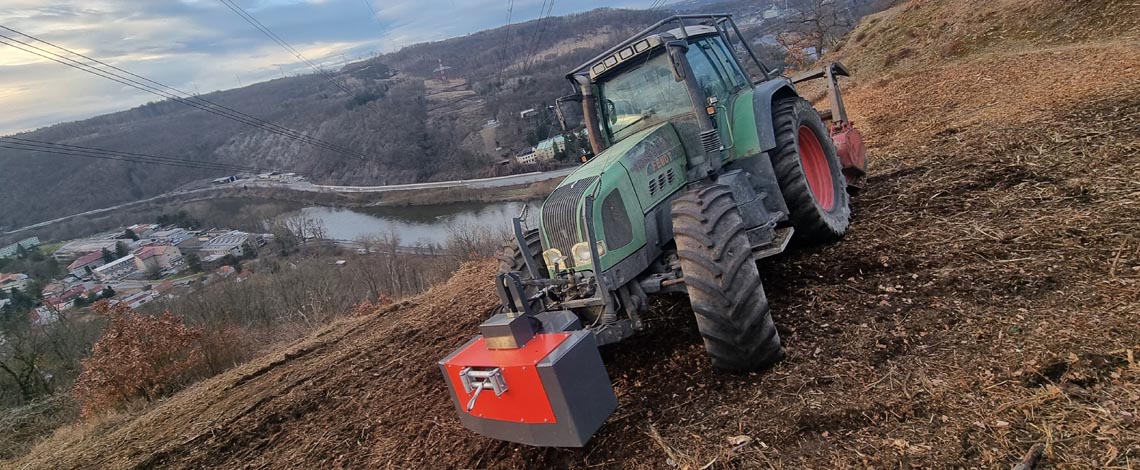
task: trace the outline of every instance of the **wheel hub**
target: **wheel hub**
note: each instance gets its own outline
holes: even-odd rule
[[[801,125],[798,131],[798,148],[802,168],[809,187],[814,197],[821,208],[827,211],[832,210],[835,206],[835,187],[832,177],[832,173],[825,154],[819,141],[814,132],[807,126]]]

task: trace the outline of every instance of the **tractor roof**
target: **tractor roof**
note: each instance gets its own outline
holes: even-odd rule
[[[706,25],[684,25],[681,17],[671,17],[648,29],[622,42],[567,74],[567,78],[572,79],[574,75],[587,75],[591,81],[595,81],[598,77],[616,68],[627,60],[652,50],[672,40],[721,34],[717,27]],[[672,21],[680,22],[681,26],[662,32],[655,32],[656,29]],[[721,15],[709,15],[713,18]]]

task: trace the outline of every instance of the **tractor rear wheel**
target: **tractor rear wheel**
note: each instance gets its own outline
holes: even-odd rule
[[[719,368],[736,371],[753,371],[773,364],[784,356],[779,337],[770,315],[768,303],[759,276],[757,265],[745,232],[746,226],[738,210],[730,189],[723,185],[714,184],[691,189],[672,202],[673,229],[682,271],[698,327],[713,365]]]
[[[838,239],[844,235],[850,223],[849,197],[846,190],[846,180],[841,171],[841,165],[831,138],[817,111],[805,99],[798,97],[791,97],[778,100],[774,103],[773,118],[776,146],[772,153],[773,168],[790,212],[789,217],[795,229],[795,235],[799,240],[812,242],[826,242]]]
[[[523,255],[516,241],[513,237],[505,242],[504,242],[498,253],[497,258],[499,262],[499,273],[515,271],[521,272],[524,279],[530,279],[531,277],[525,263]],[[542,250],[539,232],[536,228],[524,232],[524,239],[531,254],[535,266],[538,270],[540,275],[544,275],[546,267],[541,254]]]

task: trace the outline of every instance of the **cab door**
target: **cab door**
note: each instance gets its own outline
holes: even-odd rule
[[[743,103],[744,107],[751,109],[751,85],[735,58],[726,47],[720,36],[706,36],[693,41],[686,55],[690,63],[695,78],[707,97],[715,97],[717,102],[716,109],[716,123],[723,145],[727,148],[733,149],[738,138],[733,132],[733,123],[737,108],[737,103]],[[739,153],[735,151],[721,153],[723,159],[730,160]]]

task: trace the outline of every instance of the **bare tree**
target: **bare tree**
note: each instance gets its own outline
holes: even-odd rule
[[[795,0],[788,3],[790,16],[786,21],[791,30],[800,34],[814,47],[817,58],[821,57],[838,43],[839,39],[851,29],[855,22],[853,15],[846,3],[839,0]]]

